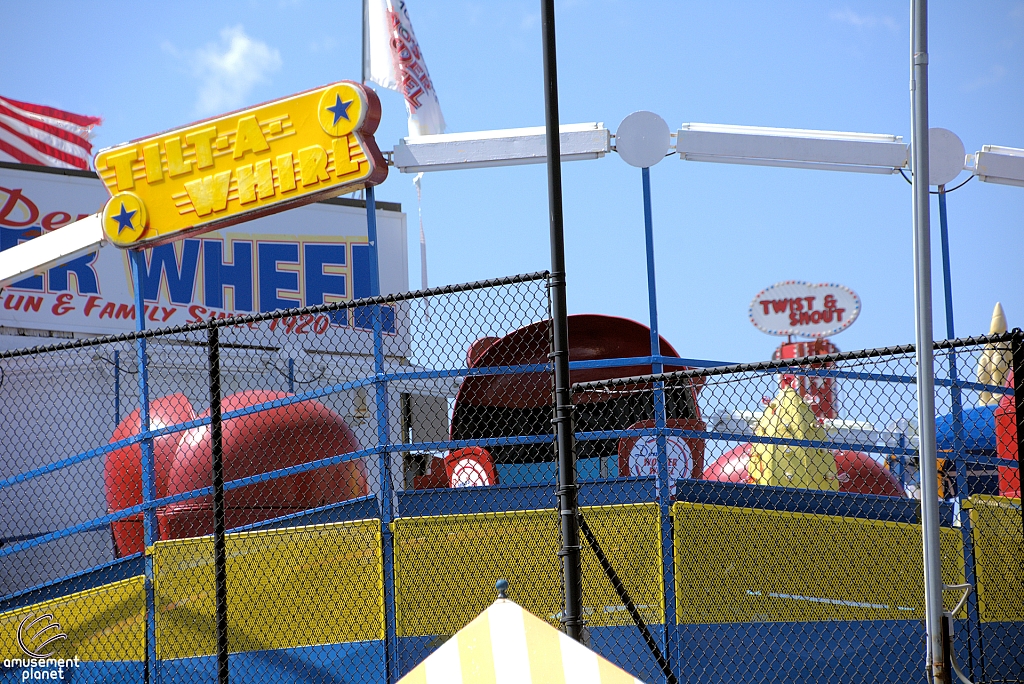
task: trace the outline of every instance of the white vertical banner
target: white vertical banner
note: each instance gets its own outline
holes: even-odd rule
[[[408,12],[407,3],[403,0],[366,0],[366,44],[364,48],[364,79],[401,93],[404,97],[408,114],[408,128],[410,137],[443,133],[446,127],[437,95],[429,75],[423,55],[414,33]]]

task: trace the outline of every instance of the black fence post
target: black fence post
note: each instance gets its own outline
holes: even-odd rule
[[[651,654],[655,659],[665,676],[666,684],[678,684],[678,680],[673,673],[669,662],[661,651],[631,596],[604,552],[581,512],[578,520],[580,530],[598,561],[617,595],[639,631]]]
[[[582,574],[577,515],[577,497],[569,372],[565,261],[560,156],[554,0],[541,0],[546,117],[546,145],[549,199],[550,239],[552,271],[550,275],[555,389],[555,426],[558,466],[558,500],[562,541],[561,551],[565,602],[562,620],[567,634],[578,641],[583,640],[582,608]]]
[[[224,479],[222,437],[220,363],[219,352],[219,329],[212,324],[208,329],[208,347],[212,464],[214,533],[216,624],[217,684],[229,684],[226,555],[224,495]]]

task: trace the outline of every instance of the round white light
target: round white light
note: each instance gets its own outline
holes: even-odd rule
[[[637,168],[651,167],[663,159],[669,151],[671,139],[669,125],[658,115],[648,111],[638,111],[627,116],[620,124],[616,132],[616,150],[625,162]]]
[[[965,148],[962,142],[956,134],[946,129],[940,128],[930,128],[929,133],[929,184],[935,186],[945,185],[955,179],[964,168],[965,156]]]

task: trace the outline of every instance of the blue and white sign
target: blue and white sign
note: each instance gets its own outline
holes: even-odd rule
[[[198,237],[165,244],[146,251],[146,264],[142,277],[147,327],[163,327],[219,318],[355,299],[369,295],[369,256],[365,209],[336,200],[328,200]],[[94,334],[119,333],[135,329],[135,312],[131,273],[127,252],[108,247],[9,285],[0,294],[0,328]],[[107,193],[99,179],[14,168],[0,168],[0,249],[6,249],[99,210]],[[400,211],[378,210],[381,292],[388,293],[408,290],[406,219]],[[278,323],[273,332],[293,337],[369,329],[368,312],[337,312]],[[384,324],[386,332],[396,333],[395,310],[388,310]]]

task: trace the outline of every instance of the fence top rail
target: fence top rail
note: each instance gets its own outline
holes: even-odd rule
[[[572,392],[581,392],[619,386],[660,382],[681,381],[741,373],[775,371],[819,364],[913,354],[915,350],[915,344],[894,346],[795,358],[737,364],[706,368],[695,368],[658,374],[649,374],[572,384]],[[1011,342],[1016,339],[1024,343],[1024,332],[1019,327],[1004,333],[937,341],[932,345],[936,351],[949,350],[965,347]]]
[[[255,314],[239,315],[176,326],[72,340],[67,342],[0,352],[0,360],[68,350],[86,348],[110,343],[127,342],[176,334],[236,326],[304,315],[317,314],[357,308],[366,306],[391,304],[435,296],[444,295],[548,279],[549,271],[530,273],[419,290],[365,298],[344,302],[338,302]]]

